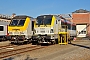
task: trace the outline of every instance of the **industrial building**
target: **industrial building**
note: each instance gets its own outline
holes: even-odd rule
[[[81,9],[77,10],[73,12],[72,13],[72,23],[73,21],[76,25],[77,33],[77,37],[85,37],[90,36],[90,11],[84,10],[85,9]]]

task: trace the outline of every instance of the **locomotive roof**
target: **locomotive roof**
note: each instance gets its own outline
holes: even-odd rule
[[[54,17],[53,16],[57,19],[59,20],[60,19],[57,15],[53,15],[49,14],[51,15],[41,15],[36,18],[44,16],[50,17]]]
[[[10,22],[6,22],[2,21],[2,23],[0,20],[0,25],[9,25]]]
[[[76,25],[76,24],[67,20],[64,21],[69,24]]]
[[[65,20],[65,22],[71,24],[71,22],[67,20]]]
[[[52,15],[41,15],[37,17],[44,16],[54,16]]]
[[[32,17],[24,15],[20,15],[16,16],[12,19],[26,19],[27,17],[32,18]]]

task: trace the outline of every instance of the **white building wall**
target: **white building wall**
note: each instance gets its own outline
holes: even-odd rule
[[[86,26],[88,25],[83,24],[85,25],[81,24],[83,25],[76,25],[77,33],[77,37],[86,37]]]

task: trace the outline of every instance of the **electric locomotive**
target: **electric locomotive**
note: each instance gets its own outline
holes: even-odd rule
[[[29,16],[23,15],[18,15],[20,16],[15,16],[11,21],[8,27],[8,35],[9,33],[8,39],[9,39],[11,43],[19,43],[30,42],[31,41],[31,37],[33,34],[34,18]]]
[[[65,32],[66,31],[65,26],[68,26],[67,30],[69,31],[67,31],[69,35],[73,35],[69,32],[72,31],[73,32],[71,28],[73,26],[71,22],[70,23],[70,24],[67,22],[68,21],[63,18],[59,18],[61,17],[57,15],[40,15],[42,16],[38,16],[35,21],[34,26],[34,35],[32,37],[32,44],[42,44],[46,43],[49,44],[53,44],[58,43],[58,32]],[[75,29],[75,31],[76,31],[76,30]],[[70,37],[69,38],[70,40]]]

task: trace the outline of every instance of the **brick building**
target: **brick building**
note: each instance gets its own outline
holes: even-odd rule
[[[90,35],[90,11],[89,11],[82,9],[78,9],[80,10],[76,10],[75,12],[72,12],[72,22],[76,23],[77,33],[77,37],[85,37],[89,35]]]

